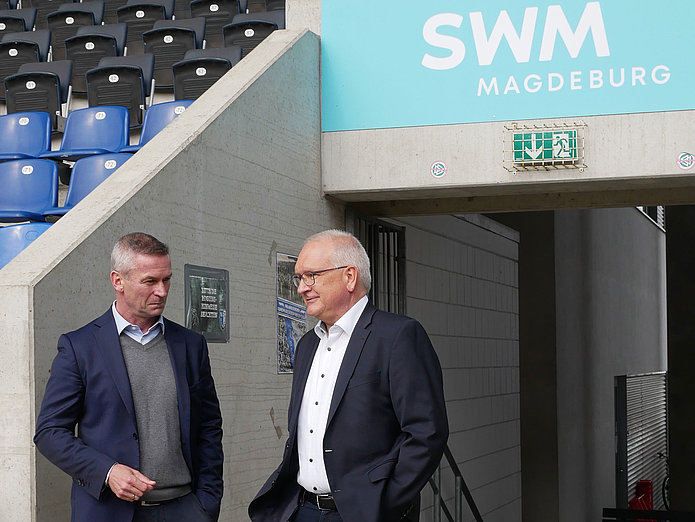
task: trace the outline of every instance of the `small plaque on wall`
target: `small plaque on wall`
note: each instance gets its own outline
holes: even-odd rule
[[[186,327],[192,330],[203,334],[207,341],[213,343],[225,343],[229,341],[229,272],[226,270],[200,266],[184,264]]]

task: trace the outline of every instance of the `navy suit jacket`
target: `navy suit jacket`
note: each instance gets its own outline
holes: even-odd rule
[[[115,462],[139,469],[139,448],[137,427],[130,384],[113,315],[110,308],[105,314],[78,330],[61,336],[38,419],[34,440],[41,453],[73,478],[71,498],[72,522],[122,522],[132,520],[135,504],[118,499],[104,483],[108,471]],[[221,414],[212,376],[206,342],[202,336],[164,318],[166,340],[176,381],[183,456],[191,472],[193,491],[204,508],[217,520],[223,491],[222,470],[223,464]]]
[[[425,330],[413,319],[384,312],[368,304],[352,334],[340,369],[332,398],[324,441],[324,459],[329,482],[340,516],[344,522],[394,522],[399,521],[413,503],[418,504],[419,494],[441,459],[448,436],[448,425],[444,401],[441,367]],[[296,481],[298,468],[297,445],[298,418],[306,382],[319,341],[315,333],[311,330],[301,340],[297,347],[288,419],[289,437],[285,447],[282,463],[266,482],[249,507],[249,515],[254,522],[286,522],[297,508],[300,488]],[[415,521],[420,513],[413,513]]]

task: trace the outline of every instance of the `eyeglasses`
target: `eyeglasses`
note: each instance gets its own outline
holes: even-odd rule
[[[314,271],[307,271],[301,274],[294,274],[292,277],[292,281],[297,288],[302,280],[305,285],[310,287],[314,285],[316,276],[326,272],[334,270],[347,268],[349,265],[337,267]]]

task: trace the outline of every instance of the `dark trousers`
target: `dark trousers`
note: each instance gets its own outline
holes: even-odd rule
[[[337,511],[321,511],[316,505],[306,502],[300,505],[295,515],[291,519],[292,522],[342,522],[342,519]]]
[[[136,507],[133,522],[211,522],[212,518],[208,513],[204,511],[198,500],[193,493],[189,494],[169,502],[155,506],[142,506]]]

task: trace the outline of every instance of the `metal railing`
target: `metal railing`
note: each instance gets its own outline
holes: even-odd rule
[[[464,480],[460,470],[447,444],[444,453],[444,457],[449,465],[455,481],[454,510],[453,516],[442,495],[441,480],[442,471],[440,463],[433,476],[428,480],[433,492],[433,522],[441,522],[443,512],[449,522],[463,522],[463,503],[464,497],[467,502],[471,512],[477,522],[483,522],[482,517],[472,496]]]
[[[653,521],[688,522],[695,520],[695,512],[671,511],[643,510],[617,509],[611,508],[603,508],[603,522],[609,522],[613,521],[624,522]]]

